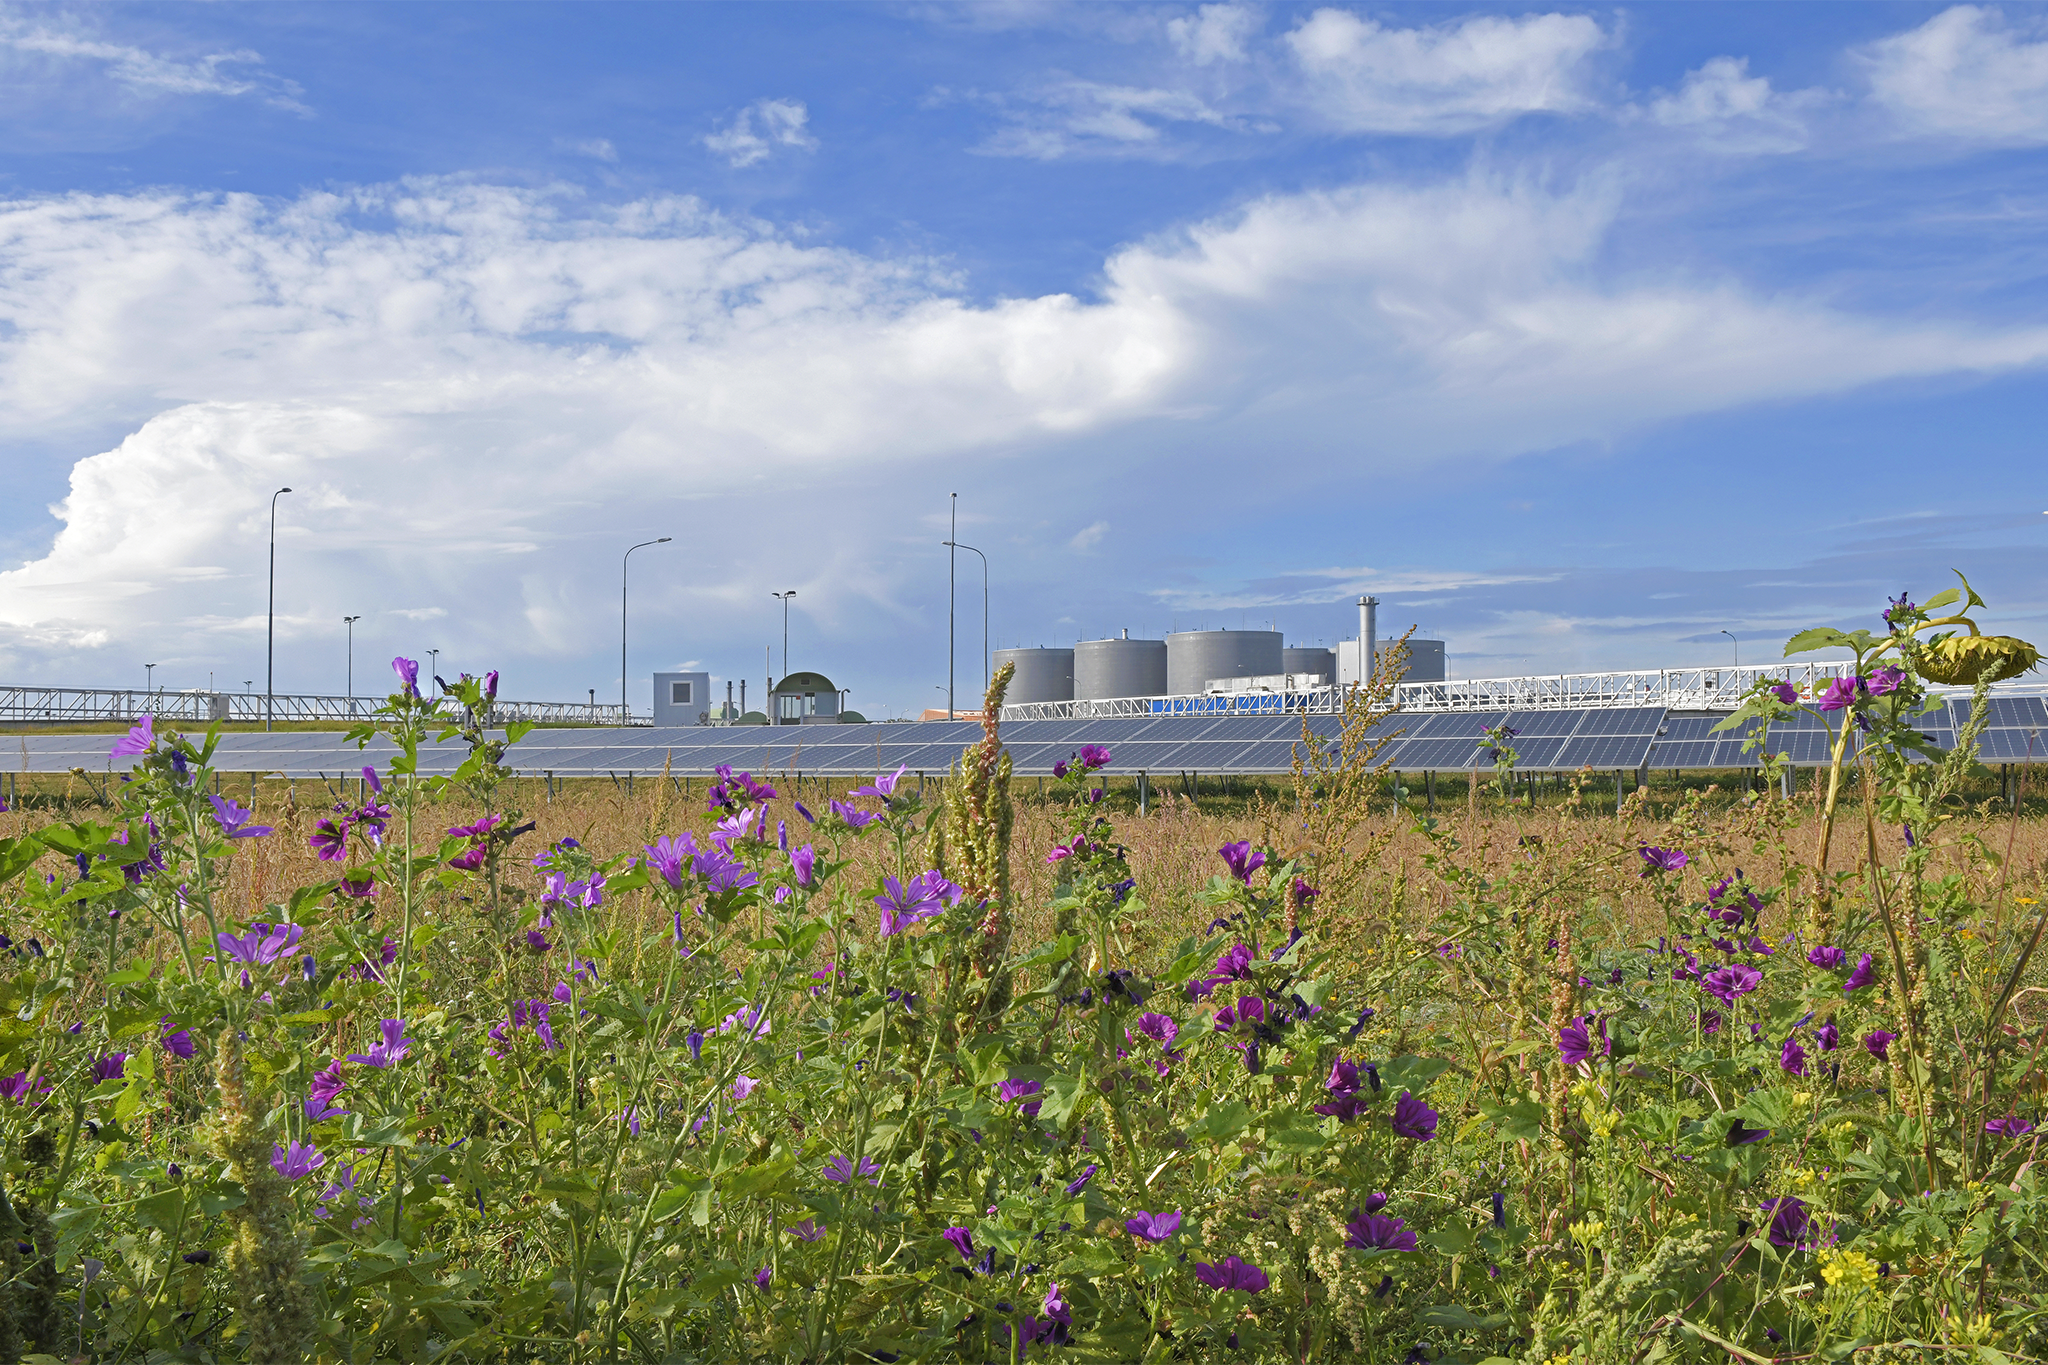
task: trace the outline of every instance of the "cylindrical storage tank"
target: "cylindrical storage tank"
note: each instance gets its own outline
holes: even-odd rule
[[[1409,653],[1407,669],[1402,680],[1408,682],[1440,682],[1446,680],[1445,641],[1411,638],[1406,642]],[[1385,639],[1378,642],[1377,650],[1380,657],[1386,658],[1399,642],[1394,639]]]
[[[1168,651],[1166,641],[1122,638],[1078,642],[1073,653],[1073,698],[1080,701],[1135,697],[1153,697],[1167,695]]]
[[[1282,650],[1282,672],[1293,675],[1321,675],[1327,684],[1336,682],[1336,656],[1333,650],[1321,647],[1287,647]]]
[[[1167,683],[1170,696],[1200,695],[1211,680],[1282,674],[1283,637],[1278,631],[1184,631],[1167,636]]]
[[[1016,671],[1005,696],[1005,704],[1069,701],[1075,697],[1075,650],[1068,648],[1021,647],[994,650],[993,667],[999,670],[1005,662],[1015,663]]]

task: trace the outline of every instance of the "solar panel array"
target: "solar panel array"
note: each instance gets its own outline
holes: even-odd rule
[[[508,751],[507,764],[522,774],[567,777],[661,773],[702,778],[720,764],[758,772],[853,776],[903,768],[935,775],[945,772],[982,733],[978,722],[931,722],[900,725],[537,729]],[[1491,770],[1495,755],[1484,743],[1485,731],[1504,722],[1513,730],[1517,772],[1756,767],[1739,731],[1714,732],[1719,715],[1669,715],[1659,706],[1441,713],[1392,717],[1376,726],[1368,737],[1384,742],[1377,757],[1398,772]],[[1017,775],[1041,777],[1089,743],[1110,748],[1113,772],[1273,775],[1289,772],[1306,723],[1315,742],[1330,744],[1341,730],[1338,716],[1170,716],[1014,721],[1002,731]],[[366,762],[384,768],[396,751],[380,736],[362,751],[334,731],[223,734],[215,762],[220,771],[334,778],[358,773]],[[112,735],[35,735],[0,737],[0,771],[60,773],[76,767],[95,774],[108,771]],[[2048,761],[2048,707],[2039,697],[1997,697],[1979,743],[1985,763]],[[1804,714],[1770,729],[1769,747],[1801,767],[1828,762],[1830,735],[1820,717]],[[1937,708],[1919,726],[1937,745],[1951,748],[1968,702]],[[453,743],[421,748],[422,773],[451,772],[465,754]]]

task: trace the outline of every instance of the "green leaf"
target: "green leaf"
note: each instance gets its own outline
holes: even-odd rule
[[[1039,1117],[1041,1121],[1063,1124],[1074,1114],[1086,1092],[1081,1077],[1056,1075],[1045,1081]]]
[[[0,838],[0,883],[6,882],[32,865],[45,851],[41,842],[34,834],[25,834],[18,838]]]
[[[1492,1331],[1508,1325],[1512,1319],[1508,1314],[1498,1313],[1480,1316],[1461,1305],[1434,1305],[1421,1308],[1415,1314],[1417,1321],[1425,1325],[1456,1331]]]
[[[506,727],[505,735],[507,744],[516,744],[535,728],[534,722],[513,722]]]
[[[134,1220],[139,1226],[173,1232],[179,1225],[184,1215],[184,1192],[180,1189],[170,1189],[139,1199],[134,1206]]]
[[[651,1220],[658,1223],[674,1217],[701,1193],[708,1194],[710,1183],[708,1177],[694,1176],[663,1191],[656,1199],[652,1209]]]
[[[1187,1134],[1192,1139],[1207,1139],[1219,1143],[1230,1140],[1245,1130],[1251,1122],[1251,1113],[1242,1101],[1234,1100],[1212,1109],[1187,1128]]]
[[[1967,595],[1969,607],[1988,607],[1981,597],[1976,593],[1960,570],[1952,570],[1962,582],[1963,590]]]
[[[782,1183],[795,1168],[796,1162],[793,1156],[783,1157],[739,1170],[725,1180],[727,1197],[737,1199],[767,1193]]]
[[[1824,648],[1852,646],[1850,637],[1839,630],[1825,627],[1818,627],[1803,631],[1788,640],[1784,652],[1785,657]]]
[[[1947,589],[1921,604],[1921,611],[1931,615],[1941,608],[1960,601],[1960,593],[1954,589]]]

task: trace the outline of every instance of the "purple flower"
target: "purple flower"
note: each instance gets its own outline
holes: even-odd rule
[[[1436,1112],[1404,1090],[1396,1105],[1391,1127],[1396,1135],[1418,1141],[1426,1141],[1434,1138],[1439,1117]]]
[[[885,877],[885,894],[873,898],[880,910],[880,933],[883,938],[893,936],[918,921],[936,916],[959,901],[963,889],[949,881],[939,872],[932,870],[913,878],[906,887],[891,876]]]
[[[1133,1236],[1154,1244],[1164,1241],[1179,1231],[1182,1221],[1182,1213],[1178,1210],[1171,1213],[1156,1214],[1142,1210],[1125,1222],[1125,1228]]]
[[[1063,760],[1058,760],[1053,766],[1053,774],[1056,779],[1062,779],[1066,776],[1069,769],[1067,761]]]
[[[1725,1145],[1731,1147],[1751,1144],[1768,1139],[1771,1135],[1771,1129],[1748,1129],[1741,1115],[1736,1115],[1733,1120],[1725,1138]]]
[[[1776,696],[1778,700],[1787,705],[1796,705],[1799,698],[1798,690],[1786,682],[1779,682],[1766,689],[1770,693]]]
[[[404,693],[416,698],[420,695],[417,684],[419,666],[417,661],[401,657],[392,659],[392,666],[402,685]]]
[[[1888,1046],[1901,1035],[1878,1028],[1864,1037],[1863,1044],[1872,1055],[1881,1060],[1888,1060]]]
[[[816,818],[812,812],[800,801],[792,800],[792,805],[796,812],[808,824],[815,824]]]
[[[92,1078],[96,1084],[108,1080],[125,1078],[125,1062],[129,1054],[122,1052],[115,1052],[97,1059],[91,1067]]]
[[[1043,1101],[1038,1099],[1025,1099],[1042,1092],[1042,1083],[1036,1080],[1012,1079],[1000,1082],[997,1089],[999,1101],[1006,1102],[1026,1101],[1019,1106],[1024,1117],[1036,1119]]]
[[[228,960],[251,965],[272,965],[292,950],[303,936],[303,927],[295,924],[282,924],[274,927],[266,923],[253,923],[247,933],[239,937],[222,932],[216,936],[217,944]]]
[[[892,798],[906,771],[906,767],[900,766],[895,773],[878,776],[873,782],[850,791],[848,795],[857,797],[866,796],[879,798],[886,801]]]
[[[797,884],[808,889],[814,885],[813,877],[816,855],[812,846],[806,843],[789,854]]]
[[[1176,1021],[1169,1016],[1160,1013],[1148,1012],[1140,1015],[1136,1025],[1140,1033],[1163,1046],[1170,1046],[1177,1038],[1179,1027]]]
[[[1800,1237],[1809,1230],[1810,1220],[1805,1203],[1796,1197],[1787,1196],[1765,1201],[1760,1207],[1769,1216],[1768,1239],[1775,1246],[1789,1249],[1797,1246]]]
[[[1320,889],[1310,885],[1302,878],[1295,877],[1293,887],[1296,904],[1303,907],[1307,906],[1321,894]]]
[[[2015,1117],[2009,1117],[1987,1121],[1984,1125],[1985,1132],[2017,1139],[2032,1131],[2034,1126],[2031,1122]]]
[[[784,1231],[801,1241],[813,1243],[823,1239],[826,1229],[814,1220],[808,1218],[795,1225],[784,1228]]]
[[[326,1158],[314,1148],[292,1139],[289,1148],[274,1145],[271,1166],[288,1181],[300,1179],[325,1164]]]
[[[1818,709],[1822,711],[1835,711],[1851,706],[1856,702],[1863,687],[1863,679],[1854,675],[1833,680],[1817,702]]]
[[[1839,1032],[1836,1025],[1832,1021],[1822,1025],[1815,1033],[1816,1042],[1823,1052],[1834,1051],[1839,1047]]]
[[[706,890],[712,895],[746,889],[758,885],[758,878],[744,862],[718,849],[710,849],[702,852],[695,859],[693,865],[695,872],[707,879]]]
[[[1843,984],[1844,993],[1852,992],[1872,984],[1876,978],[1872,954],[1866,953],[1860,955],[1858,964]]]
[[[757,1288],[764,1291],[768,1289],[772,1280],[772,1268],[764,1264],[755,1274],[753,1278]]]
[[[1403,1219],[1376,1214],[1370,1214],[1355,1210],[1346,1226],[1346,1246],[1352,1249],[1406,1251],[1419,1250],[1416,1232],[1407,1228]]]
[[[315,1075],[309,1086],[309,1096],[311,1100],[324,1106],[335,1098],[346,1086],[346,1081],[341,1071],[339,1058]]]
[[[744,1031],[750,1040],[769,1036],[772,1032],[772,1023],[758,1007],[748,1006],[725,1017],[718,1026],[717,1033],[724,1034],[739,1029]]]
[[[347,1060],[363,1065],[380,1068],[388,1067],[403,1059],[413,1041],[404,1035],[404,1024],[402,1020],[386,1019],[379,1022],[381,1038],[366,1054],[348,1054]]]
[[[1682,869],[1689,864],[1689,856],[1680,850],[1658,848],[1644,845],[1639,847],[1639,854],[1646,864],[1642,875],[1647,877],[1658,871],[1674,872]]]
[[[1331,1071],[1325,1082],[1325,1089],[1333,1095],[1345,1096],[1355,1094],[1359,1087],[1358,1064],[1340,1057],[1334,1061]]]
[[[1109,751],[1100,745],[1082,745],[1079,754],[1079,763],[1084,770],[1100,769],[1109,765],[1111,758]]]
[[[834,798],[830,803],[831,813],[852,829],[858,831],[882,818],[881,813],[865,812]]]
[[[743,1101],[761,1084],[759,1080],[741,1074],[736,1078],[732,1087],[732,1093],[735,1101]]]
[[[1261,1292],[1270,1286],[1268,1276],[1260,1268],[1248,1264],[1235,1255],[1229,1255],[1218,1265],[1196,1262],[1195,1275],[1201,1283],[1219,1292],[1236,1290],[1251,1293]]]
[[[253,817],[253,811],[241,808],[233,800],[214,795],[209,798],[214,809],[216,819],[227,839],[240,839],[258,837],[274,832],[274,827],[262,825],[252,825],[248,823]]]
[[[1701,985],[1707,992],[1731,1006],[1739,997],[1757,989],[1762,979],[1761,973],[1743,964],[1735,963],[1706,974]]]
[[[826,1180],[836,1183],[849,1183],[855,1174],[852,1160],[848,1156],[841,1155],[830,1160],[822,1170]],[[860,1164],[859,1175],[864,1176],[873,1176],[880,1167],[871,1159],[863,1158]],[[879,1180],[869,1180],[870,1185],[879,1185]]]
[[[184,1028],[173,1025],[167,1015],[160,1022],[160,1043],[165,1051],[181,1059],[189,1060],[196,1054],[196,1046],[189,1032]]]
[[[1065,1186],[1065,1193],[1070,1196],[1079,1195],[1087,1185],[1100,1168],[1097,1164],[1092,1163],[1087,1165],[1076,1179]]]
[[[156,741],[153,729],[153,715],[145,713],[124,737],[116,741],[110,751],[110,758],[147,754],[154,746]]]
[[[1806,1073],[1806,1054],[1795,1037],[1787,1037],[1781,1050],[1780,1064],[1782,1070],[1796,1077],[1804,1077]]]
[[[681,889],[683,863],[688,859],[694,859],[701,851],[690,834],[686,832],[679,837],[660,836],[655,843],[644,847],[646,865],[654,870],[673,889]],[[564,874],[557,873],[554,880],[560,880]]]
[[[973,1261],[974,1251],[970,1230],[965,1227],[948,1227],[941,1235],[956,1249],[963,1261]]]
[[[1597,1018],[1590,1015],[1581,1020],[1576,1020],[1559,1030],[1559,1044],[1562,1062],[1571,1067],[1598,1057],[1612,1054],[1612,1043],[1606,1036],[1603,1022],[1596,1033],[1592,1026]],[[1597,1036],[1599,1045],[1596,1049],[1595,1042]]]
[[[1246,944],[1239,943],[1219,957],[1212,973],[1194,986],[1192,992],[1194,998],[1206,998],[1217,986],[1232,980],[1249,978],[1249,968],[1254,953]]]
[[[1242,883],[1248,884],[1252,874],[1265,864],[1266,856],[1263,851],[1252,851],[1248,839],[1224,845],[1218,851],[1225,861],[1234,877]]]
[[[1829,970],[1840,970],[1846,959],[1846,955],[1841,948],[1823,944],[1815,947],[1808,952],[1807,959],[1814,966]]]
[[[1873,696],[1887,695],[1897,690],[1905,680],[1906,674],[1899,668],[1887,665],[1877,668],[1867,679],[1868,692]]]

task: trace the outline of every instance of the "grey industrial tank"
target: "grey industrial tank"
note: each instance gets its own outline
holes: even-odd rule
[[[1078,641],[1073,653],[1073,698],[1081,700],[1163,696],[1167,694],[1168,650],[1166,641],[1124,638]]]
[[[1283,637],[1278,631],[1184,631],[1167,636],[1167,683],[1169,695],[1200,695],[1209,681],[1243,677],[1276,675],[1282,673]]]
[[[994,650],[992,667],[999,669],[1006,662],[1015,663],[1016,671],[1005,697],[1006,704],[1069,701],[1075,697],[1075,650],[1068,648],[1019,647]]]
[[[1319,675],[1329,682],[1336,681],[1336,656],[1333,650],[1321,647],[1287,647],[1282,650],[1282,672],[1294,675]]]
[[[1407,669],[1402,680],[1408,682],[1440,682],[1446,680],[1445,641],[1410,638],[1407,643],[1409,654]],[[1381,657],[1385,657],[1398,643],[1396,639],[1381,640],[1377,647]]]

